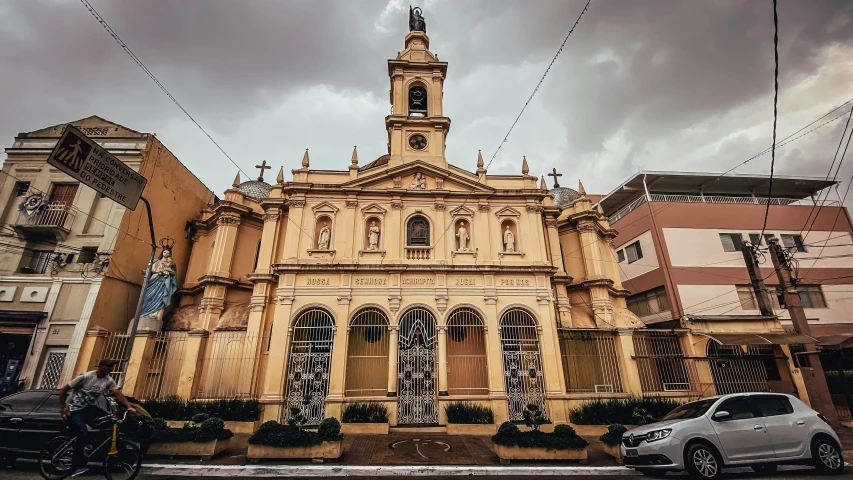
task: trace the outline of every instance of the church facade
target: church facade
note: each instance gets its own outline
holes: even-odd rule
[[[348,165],[338,171],[312,170],[308,150],[289,180],[281,170],[274,182],[264,182],[265,162],[258,180],[239,181],[193,223],[193,251],[176,307],[165,319],[163,332],[140,332],[129,367],[124,392],[144,398],[174,394],[189,398],[256,397],[264,404],[263,420],[282,420],[301,414],[310,426],[331,415],[339,418],[344,407],[355,402],[379,402],[387,406],[391,425],[445,425],[444,407],[450,402],[469,401],[492,408],[496,421],[521,420],[527,404],[538,404],[553,423],[569,422],[569,409],[591,398],[627,398],[633,395],[660,395],[686,399],[714,394],[711,368],[691,361],[705,354],[706,338],[693,337],[687,329],[650,330],[628,309],[612,247],[616,232],[583,191],[556,186],[551,189],[530,174],[526,158],[519,160],[519,175],[489,175],[481,155],[472,152],[469,169],[451,165],[445,156],[445,141],[452,127],[441,100],[448,66],[430,51],[427,33],[416,28],[405,37],[405,49],[388,62],[392,113],[385,118],[389,154],[361,164],[354,149]],[[780,369],[793,383],[786,360],[779,356]]]

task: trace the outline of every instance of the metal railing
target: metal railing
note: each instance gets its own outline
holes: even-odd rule
[[[48,203],[44,207],[29,218],[19,211],[15,224],[22,226],[57,227],[66,230],[70,230],[77,211],[70,205],[65,202],[56,201]]]
[[[669,331],[634,331],[632,337],[641,386],[644,393],[682,391],[688,392],[693,390],[693,381],[697,376],[694,363],[685,359],[680,341],[680,337],[677,333]]]
[[[560,352],[567,393],[611,393],[623,391],[615,340],[614,332],[599,332],[588,330],[578,330],[560,329],[558,333],[559,337]]]
[[[710,203],[733,204],[767,205],[769,199],[760,197],[744,196],[712,195],[677,194],[649,194],[651,202],[674,203]],[[810,199],[778,198],[772,198],[769,205],[782,205],[825,206],[829,207],[840,206],[840,201],[833,200],[814,201]],[[644,194],[609,217],[609,222],[611,226],[646,202],[647,198]]]
[[[447,322],[447,379],[448,395],[488,395],[489,391],[488,382],[488,368],[486,350],[485,326],[477,311],[465,307],[454,310],[449,316]]]
[[[247,335],[247,331],[214,331],[208,339],[202,360],[203,369],[199,386],[194,395],[198,399],[244,398],[253,396],[253,392],[255,375],[253,371],[257,349],[261,339],[255,335]]]
[[[104,359],[115,360],[118,362],[110,375],[118,384],[123,384],[122,380],[126,371],[126,362],[123,361],[124,352],[130,335],[124,333],[108,333],[104,339],[100,355],[95,357],[95,366],[97,362]]]
[[[158,332],[149,360],[145,366],[145,373],[143,387],[137,395],[140,399],[151,400],[177,395],[181,369],[185,356],[185,349],[188,336],[188,332],[174,331]]]

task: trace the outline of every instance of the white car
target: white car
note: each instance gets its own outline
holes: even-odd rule
[[[623,435],[621,449],[625,465],[649,476],[663,476],[668,471],[685,470],[693,476],[708,480],[719,478],[722,468],[732,466],[749,466],[759,473],[772,473],[778,464],[810,464],[823,473],[838,474],[843,472],[844,466],[839,439],[824,417],[793,396],[773,393],[742,393],[707,398],[679,406],[657,423],[648,424],[628,431]]]

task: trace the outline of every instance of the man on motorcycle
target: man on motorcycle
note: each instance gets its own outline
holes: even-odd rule
[[[60,406],[60,414],[63,419],[69,420],[71,433],[76,437],[72,460],[73,471],[70,476],[77,476],[88,471],[84,454],[84,449],[88,432],[87,425],[95,419],[110,415],[96,406],[99,397],[107,392],[112,392],[116,399],[120,403],[131,413],[137,412],[117,388],[117,384],[109,375],[117,361],[104,359],[99,362],[97,369],[82,374],[71,381],[60,390],[59,400]],[[71,392],[70,401],[68,398],[69,390]]]

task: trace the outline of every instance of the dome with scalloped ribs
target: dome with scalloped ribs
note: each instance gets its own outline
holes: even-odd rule
[[[550,190],[549,193],[554,196],[554,204],[560,207],[564,207],[569,205],[577,199],[580,198],[580,193],[573,189],[565,187],[558,187]]]
[[[248,197],[258,199],[268,198],[271,187],[270,185],[261,181],[254,180],[250,181],[244,182],[239,185],[238,189]]]

